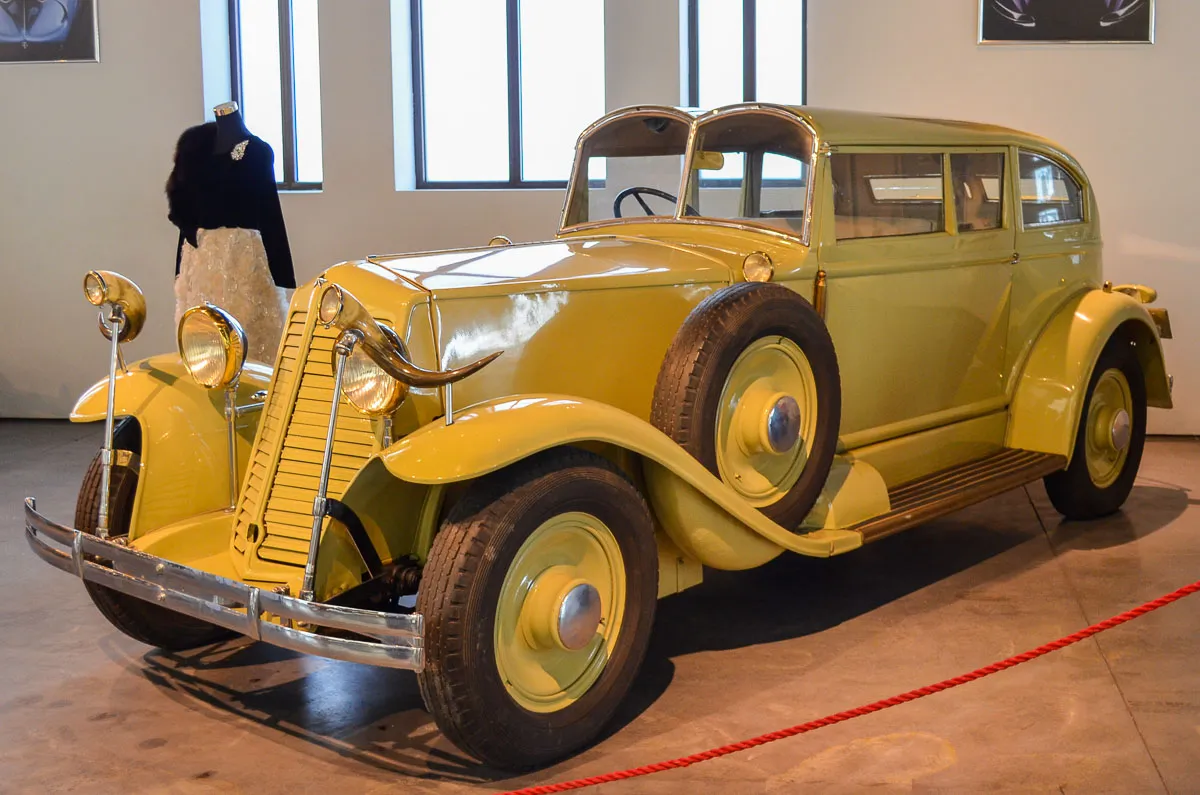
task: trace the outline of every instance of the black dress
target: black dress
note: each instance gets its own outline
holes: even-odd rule
[[[170,221],[181,229],[176,254],[176,272],[178,276],[184,240],[198,247],[198,229],[236,228],[259,230],[272,277],[277,287],[292,288],[296,286],[292,260],[274,174],[274,156],[270,146],[258,137],[249,134],[244,146],[240,144],[230,153],[214,152],[217,133],[216,123],[211,122],[186,129],[177,142],[174,167],[166,186]]]

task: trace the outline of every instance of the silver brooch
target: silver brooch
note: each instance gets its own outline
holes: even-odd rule
[[[249,140],[247,139],[235,145],[232,149],[230,153],[231,158],[235,161],[240,161],[244,157],[247,146],[248,146]]]

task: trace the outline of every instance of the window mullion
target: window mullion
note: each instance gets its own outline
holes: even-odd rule
[[[520,123],[521,119],[520,92],[521,83],[520,62],[519,13],[519,0],[506,0],[507,8],[508,105],[509,157],[509,186],[519,186],[522,180]]]
[[[243,93],[242,82],[241,49],[240,16],[240,0],[228,0],[227,6],[229,37],[230,95],[231,100],[241,105]]]
[[[415,184],[419,189],[427,185],[427,171],[425,159],[425,124],[423,58],[423,40],[421,16],[421,0],[410,0],[411,78],[412,83]]]
[[[756,95],[756,0],[743,0],[743,99],[747,102],[755,101]]]
[[[295,132],[296,126],[292,4],[290,0],[278,0],[279,27],[280,75],[283,146],[283,172],[285,185],[294,185],[297,181],[297,150]]]
[[[698,0],[687,0],[686,11],[687,15],[688,81],[687,104],[692,107],[699,107],[699,65],[700,61],[699,44],[699,15]]]

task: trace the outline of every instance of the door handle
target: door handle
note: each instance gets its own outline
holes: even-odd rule
[[[1020,263],[1021,258],[1019,253],[1014,253],[1011,258],[1011,264],[1016,265]]]

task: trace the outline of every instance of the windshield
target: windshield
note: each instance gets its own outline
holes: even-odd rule
[[[575,171],[564,226],[621,218],[674,217],[691,118],[646,111],[617,119],[597,129],[584,142],[575,163]]]
[[[691,172],[689,176],[687,214],[709,218],[748,221],[802,236],[806,226],[814,135],[796,118],[757,109],[718,114],[698,126]]]

